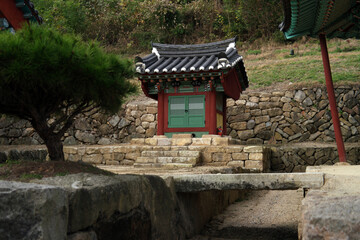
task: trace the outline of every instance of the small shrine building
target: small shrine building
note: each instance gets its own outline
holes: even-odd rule
[[[165,135],[171,138],[173,134],[184,133],[190,133],[194,137],[200,137],[205,134],[219,134],[226,133],[226,98],[232,98],[235,100],[239,99],[241,92],[245,90],[248,86],[248,80],[245,69],[242,56],[239,55],[235,46],[236,38],[232,38],[227,40],[205,44],[187,45],[176,45],[153,43],[152,53],[144,58],[135,57],[137,75],[141,83],[142,89],[146,96],[158,101],[158,122],[157,135]]]

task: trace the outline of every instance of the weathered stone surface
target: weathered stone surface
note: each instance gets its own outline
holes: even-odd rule
[[[5,240],[22,239],[48,239],[61,240],[66,239],[67,230],[68,208],[68,197],[65,191],[61,188],[52,186],[27,183],[0,181],[0,238]]]
[[[87,229],[91,227],[97,235],[98,239],[113,239],[114,237],[124,239],[170,239],[185,238],[185,231],[181,229],[182,221],[178,211],[179,207],[173,191],[169,188],[161,178],[156,176],[138,176],[132,175],[110,176],[106,176],[86,174],[69,175],[65,178],[57,177],[38,180],[37,182],[63,187],[68,193],[61,196],[69,198],[69,213],[68,232],[76,232],[83,229]],[[56,239],[58,238],[45,238],[48,239]],[[65,237],[59,239],[66,239],[66,234]]]
[[[256,120],[252,120],[252,119],[248,121],[247,124],[247,129],[250,130],[254,128],[256,124],[255,121]]]
[[[244,140],[246,140],[250,138],[255,136],[254,131],[255,130],[245,130],[241,131],[238,131],[238,135],[239,139]]]
[[[298,102],[302,102],[306,97],[305,93],[303,91],[299,90],[295,93],[294,100]]]
[[[173,138],[172,141],[172,145],[181,146],[187,146],[191,144],[192,142],[192,138]]]
[[[230,126],[232,129],[237,130],[243,130],[247,129],[247,122],[238,122],[234,123],[231,123]]]
[[[211,145],[211,140],[213,139],[209,138],[193,138],[192,141],[192,145]]]
[[[82,232],[78,232],[73,234],[68,235],[67,239],[70,240],[98,240],[97,237],[96,233],[93,231],[80,231]]]
[[[105,137],[101,138],[98,142],[99,145],[108,145],[112,144],[112,141],[108,138],[103,138]]]
[[[141,116],[141,121],[152,122],[155,120],[155,116],[152,114],[143,114],[145,115]]]
[[[360,239],[360,220],[358,216],[360,215],[360,198],[358,194],[345,194],[341,193],[337,194],[332,194],[328,192],[318,190],[314,191],[309,192],[303,202],[302,223],[303,224],[302,231],[302,235],[303,239]]]
[[[194,192],[210,190],[241,189],[288,189],[309,188],[317,189],[323,186],[323,173],[263,173],[259,174],[253,173],[251,174],[212,174],[190,175],[175,175],[174,178],[175,187],[177,192]]]

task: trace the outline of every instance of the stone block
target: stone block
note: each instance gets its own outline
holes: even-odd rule
[[[168,151],[172,148],[169,146],[155,146],[150,150],[159,151]]]
[[[144,141],[145,144],[149,145],[154,146],[158,144],[159,139],[153,138],[146,138]]]
[[[200,157],[200,152],[196,151],[179,151],[178,154],[178,156],[183,157]]]
[[[128,152],[130,153],[126,153],[125,157],[126,159],[135,160],[139,157],[140,157],[140,152]]]
[[[238,153],[243,151],[243,147],[241,146],[235,145],[231,145],[226,147],[225,148],[225,152],[228,153]]]
[[[157,145],[160,146],[170,146],[172,144],[172,140],[168,138],[158,138],[157,141]]]
[[[262,146],[246,146],[243,151],[246,153],[262,153],[264,150]]]
[[[231,158],[231,154],[229,153],[219,153],[215,152],[214,154],[213,152],[212,158],[213,162],[228,162],[232,160]]]
[[[106,165],[119,165],[120,164],[119,161],[107,160],[106,159],[106,163],[105,161]]]
[[[101,164],[103,160],[103,158],[102,154],[93,154],[89,155],[87,154],[83,156],[82,159],[83,162],[94,164]]]
[[[173,138],[172,141],[172,145],[175,146],[187,146],[191,144],[192,142],[192,138]]]
[[[211,145],[211,138],[193,138],[192,141],[192,145]]]
[[[158,158],[154,157],[138,157],[135,162],[138,163],[156,163]]]
[[[238,122],[234,123],[231,123],[230,126],[232,129],[239,130],[243,130],[247,129],[247,122]]]
[[[264,158],[264,154],[262,153],[249,153],[249,160],[253,160],[262,161]]]
[[[204,138],[220,138],[221,136],[220,135],[212,134],[205,134],[201,137]]]
[[[345,194],[340,192],[334,193],[316,190],[311,190],[302,203],[302,229],[301,231],[302,239],[360,239],[360,217],[359,219],[360,211],[360,198],[358,194]]]
[[[212,141],[212,145],[219,146],[224,146],[229,145],[230,138],[228,137],[222,137],[220,138],[213,138]]]
[[[246,140],[255,136],[254,131],[255,130],[241,130],[243,131],[238,131],[238,136],[240,140]]]
[[[69,154],[77,154],[77,152],[78,152],[76,147],[64,147],[63,149],[64,153]]]
[[[91,155],[92,154],[96,154],[100,153],[100,151],[98,147],[87,147],[86,150],[86,154]]]
[[[144,121],[147,122],[152,122],[156,119],[155,118],[154,114],[144,114],[144,115],[140,117],[142,118],[140,118],[143,123]]]
[[[131,139],[130,143],[133,144],[139,145],[143,145],[145,143],[145,139],[143,138],[134,138],[132,139]]]
[[[158,110],[157,107],[147,107],[146,110],[148,114],[156,114]]]
[[[241,152],[237,153],[232,153],[232,159],[235,160],[248,160],[249,158],[249,153]]]
[[[244,168],[245,164],[245,161],[231,161],[227,163],[227,166],[235,167],[239,167]]]
[[[269,121],[270,119],[270,117],[268,116],[258,116],[260,117],[255,117],[255,123],[258,124]]]
[[[0,239],[47,239],[60,240],[67,239],[68,212],[68,195],[63,188],[46,185],[4,181],[0,181]]]
[[[184,138],[192,138],[192,134],[173,134],[172,137],[173,139]]]
[[[201,154],[201,158],[203,163],[211,163],[212,161],[212,153],[210,152],[202,152]]]
[[[117,153],[113,153],[114,157],[114,160],[118,161],[122,161],[125,157],[125,153],[115,152]]]
[[[259,169],[261,172],[263,169],[263,165],[262,161],[256,161],[250,160],[246,160],[245,163],[245,169]]]

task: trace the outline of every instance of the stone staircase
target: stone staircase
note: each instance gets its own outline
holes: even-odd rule
[[[166,168],[170,169],[177,168],[190,168],[196,166],[200,161],[200,151],[190,150],[176,150],[162,150],[142,151],[141,156],[137,158],[134,164],[134,167],[139,167],[160,168]]]

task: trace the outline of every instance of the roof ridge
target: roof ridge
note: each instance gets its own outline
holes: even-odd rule
[[[181,49],[194,49],[206,47],[215,47],[224,45],[224,46],[229,44],[230,43],[236,42],[237,38],[238,37],[233,37],[235,38],[232,38],[220,41],[207,43],[197,44],[185,44],[187,45],[181,44],[168,44],[156,43],[152,43],[152,47],[154,48],[161,49],[171,49],[173,48],[178,50]]]

